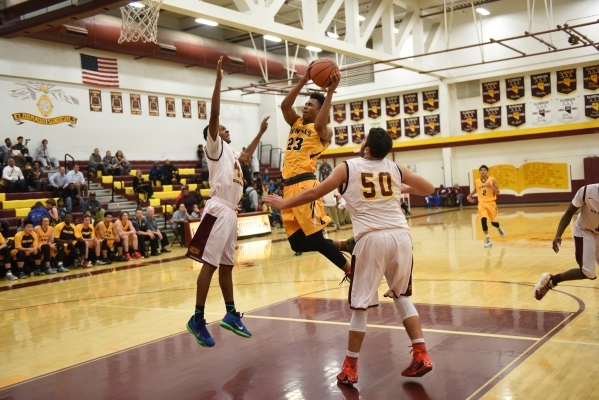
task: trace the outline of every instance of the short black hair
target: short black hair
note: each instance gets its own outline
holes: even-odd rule
[[[23,136],[19,136],[18,138],[17,136],[17,140],[23,139]]]
[[[107,211],[106,213],[105,211],[104,217],[109,216],[111,216],[112,218],[113,214],[113,213],[109,211]]]
[[[488,171],[490,169],[485,165],[481,165],[481,168],[480,166],[479,171],[484,168],[485,169]]]
[[[137,212],[138,211],[142,211],[143,213],[143,209],[138,207],[138,209],[137,207],[135,211]]]
[[[203,132],[203,136],[206,141],[207,141],[208,132],[209,128],[209,125],[208,125],[204,128]]]
[[[43,206],[42,202],[38,201],[34,204],[34,208],[39,208],[43,207]]]
[[[325,99],[325,97],[322,93],[318,93],[312,93],[309,98],[312,99],[317,100],[321,108],[324,103]]]
[[[29,219],[24,219],[23,222],[23,227],[27,226],[28,225],[34,225],[33,221]]]
[[[384,158],[389,152],[393,145],[393,141],[390,135],[385,129],[381,128],[371,128],[366,138],[365,147],[369,147],[370,151],[370,154],[373,158],[380,159]]]

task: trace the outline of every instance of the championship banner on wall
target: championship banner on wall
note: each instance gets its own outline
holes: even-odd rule
[[[334,120],[338,123],[341,123],[345,121],[346,117],[346,104],[345,103],[341,104],[333,105]]]
[[[190,118],[192,117],[191,108],[191,100],[187,99],[182,99],[182,112],[183,118]]]
[[[141,99],[139,94],[130,94],[130,100],[131,114],[134,115],[141,115],[142,111],[141,106]]]
[[[102,107],[101,90],[89,89],[90,111],[95,112],[102,112]]]
[[[340,126],[334,128],[335,139],[335,143],[340,146],[342,146],[348,143],[348,130],[347,126]]]
[[[524,81],[524,77],[517,77],[515,78],[510,78],[505,80],[506,84],[506,98],[509,100],[516,101],[525,96],[525,92]]]
[[[119,92],[110,92],[112,113],[123,113],[123,109],[122,94]]]
[[[531,93],[532,97],[539,98],[543,98],[551,94],[551,84],[550,73],[542,73],[544,74],[531,75],[530,80],[531,78]]]
[[[552,119],[550,100],[545,100],[547,101],[533,102],[532,105],[533,105],[532,120],[533,123],[539,125],[545,125],[549,123]]]
[[[599,94],[592,94],[590,95],[585,95],[585,116],[589,118],[595,119],[599,118]]]
[[[420,121],[419,117],[412,117],[408,118],[404,118],[404,132],[406,137],[412,138],[416,137],[420,135]]]
[[[599,64],[594,66],[584,67],[583,70],[583,86],[585,90],[593,91],[597,91],[599,88]]]
[[[422,92],[423,104],[423,108],[425,111],[432,112],[438,109],[439,107],[439,99],[438,90],[432,90],[430,91],[426,91]]]
[[[173,98],[167,98],[169,97],[165,98],[166,108],[166,116],[169,117],[176,117],[175,104],[175,99]]]
[[[570,122],[574,121],[578,119],[578,114],[577,97],[572,97],[570,98],[558,99],[559,103],[557,113],[558,120],[565,122]]]
[[[426,135],[433,136],[440,133],[440,115],[424,115],[423,118],[424,132]]]
[[[404,107],[404,112],[409,115],[413,115],[419,111],[418,102],[418,93],[414,93],[410,94],[405,94],[403,95]]]
[[[523,102],[522,104],[506,105],[507,120],[507,124],[510,126],[519,127],[526,123],[526,118],[525,105]]]
[[[156,96],[148,96],[149,106],[149,115],[152,116],[159,116],[159,110],[158,97]]]
[[[469,133],[474,131],[478,129],[478,125],[477,110],[460,111],[460,116],[461,130]]]
[[[576,91],[577,87],[576,69],[569,69],[556,72],[557,80],[557,92],[563,94],[569,94]]]
[[[364,139],[364,124],[355,124],[353,125],[352,126],[352,142],[357,144],[361,144]]]
[[[363,119],[364,118],[363,101],[359,101],[355,102],[351,102],[350,104],[351,116],[351,120],[354,121],[359,121]]]
[[[198,101],[197,103],[198,107],[198,118],[201,119],[206,119],[206,102],[202,101]]]
[[[397,138],[401,137],[401,122],[400,118],[395,120],[387,120],[386,123],[387,127],[387,131],[393,140],[397,139]]]
[[[381,100],[379,99],[369,99],[371,100],[367,100],[368,108],[368,117],[374,119],[379,118],[381,115]]]
[[[488,129],[495,129],[501,127],[501,107],[491,107],[487,108],[483,108],[483,113],[484,127]]]
[[[494,104],[500,100],[500,88],[499,81],[494,81],[490,82],[486,82],[482,83],[482,97],[483,103],[490,104]]]
[[[400,105],[399,96],[390,96],[392,97],[387,97],[385,98],[386,110],[386,115],[390,117],[393,117],[399,115],[400,111]]]

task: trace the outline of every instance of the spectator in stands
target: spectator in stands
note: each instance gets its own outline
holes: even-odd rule
[[[242,173],[244,181],[244,190],[246,190],[250,185],[251,187],[252,180],[252,176],[250,168],[247,162],[240,162],[242,170]]]
[[[60,167],[58,172],[54,173],[49,179],[48,189],[53,192],[53,196],[57,197],[64,189],[68,187],[69,182],[67,177],[65,173],[65,167]]]
[[[69,182],[68,186],[62,191],[62,197],[65,201],[67,213],[72,213],[73,206],[79,206],[81,197],[79,191],[73,182]]]
[[[172,252],[165,247],[169,245],[169,242],[167,236],[161,232],[158,226],[158,223],[154,217],[155,209],[151,206],[146,208],[146,215],[144,219],[149,231],[154,234],[154,238],[150,238],[151,251],[151,255],[154,256],[158,255],[161,253],[165,253]],[[158,250],[158,242],[160,240],[161,250]]]
[[[14,192],[18,191],[23,192],[27,191],[27,190],[23,174],[20,168],[15,165],[15,159],[11,157],[8,160],[8,164],[3,170],[2,178],[8,192]]]
[[[108,175],[108,167],[104,163],[101,156],[98,148],[95,148],[93,153],[89,159],[89,164],[88,168],[91,175],[97,178],[97,170],[101,170],[103,175]]]
[[[153,166],[151,167],[149,175],[150,181],[151,181],[153,186],[157,186],[157,181],[162,181],[162,169],[159,164],[159,161],[155,161]]]
[[[8,159],[11,158],[15,159],[15,165],[17,165],[20,169],[20,165],[24,166],[25,160],[20,153],[20,151],[16,150],[13,153],[13,146],[10,138],[6,138],[5,141],[5,146],[8,150],[5,156],[6,159],[3,164],[8,166]]]
[[[153,194],[153,189],[151,185],[143,177],[141,169],[137,169],[135,177],[133,179],[133,186],[134,192],[139,193],[145,194],[146,198],[146,201],[152,198]]]
[[[322,163],[320,167],[319,166],[320,177],[320,181],[322,181],[328,177],[332,171],[331,166],[328,164],[326,159],[322,159]]]
[[[411,213],[409,210],[409,208],[406,202],[405,202],[403,197],[400,197],[400,205],[404,214],[404,215],[408,216],[412,214]]]
[[[269,182],[271,178],[270,177],[269,170],[265,168],[262,174],[262,180],[265,182]]]
[[[462,203],[463,195],[462,189],[460,187],[456,182],[453,187],[452,192],[455,202],[456,207],[458,204],[461,208],[462,207]]]
[[[83,213],[89,212],[92,217],[99,221],[103,221],[105,212],[100,202],[96,198],[96,193],[92,191],[89,193],[89,197],[87,201],[81,201],[81,209]]]
[[[347,209],[347,203],[344,198],[340,195],[338,195],[338,212],[340,225],[343,225],[351,223],[351,218]]]
[[[51,217],[51,225],[54,226],[60,222],[61,221],[59,213],[55,203],[54,199],[51,198],[46,200],[46,206],[45,208]],[[66,208],[65,211],[66,213]]]
[[[129,219],[129,213],[126,211],[122,211],[119,219],[115,222],[114,227],[121,241],[117,245],[119,261],[129,261],[132,259],[138,259],[143,258],[138,249],[138,238],[134,227]]]
[[[26,161],[32,162],[34,160],[33,159],[30,155],[29,149],[27,148],[27,144],[29,141],[29,139],[26,140],[25,145],[23,142],[24,140],[22,136],[17,137],[17,144],[13,145],[13,149],[18,149],[25,158]]]
[[[202,166],[202,161],[205,156],[202,143],[199,145],[198,146],[197,155],[198,159],[198,163],[196,165],[197,168],[201,168]]]
[[[167,159],[162,167],[162,175],[164,180],[163,184],[171,184],[174,180],[178,186],[180,184],[180,180],[179,171],[177,167],[171,164],[170,160]]]
[[[115,156],[117,160],[117,164],[122,168],[123,174],[124,175],[129,175],[129,174],[132,169],[131,163],[126,159],[122,151],[118,149]]]
[[[203,200],[203,195],[202,197],[201,190],[202,188],[198,185],[193,193],[193,195],[195,198],[195,202],[199,205],[201,204]]]
[[[185,243],[184,226],[184,222],[189,220],[190,216],[186,208],[184,203],[180,203],[177,210],[173,214],[171,220],[171,228],[177,231],[178,235],[181,239],[182,243]]]
[[[200,203],[197,203],[196,198],[194,194],[190,192],[186,189],[182,191],[182,195],[176,203],[176,207],[179,208],[180,204],[184,205],[188,214],[191,214],[195,205],[197,205]]]
[[[258,193],[258,195],[260,198],[263,194],[263,187],[260,173],[258,172],[254,172],[253,175],[253,180],[252,182],[256,184],[256,189]]]
[[[69,171],[66,175],[69,183],[74,183],[75,186],[79,191],[83,197],[87,197],[88,193],[88,186],[86,183],[84,175],[79,170],[79,165],[75,164],[73,170]]]
[[[323,205],[325,209],[325,213],[331,218],[336,229],[338,232],[340,229],[339,217],[338,210],[337,197],[339,194],[337,189],[336,189],[322,197]]]
[[[122,175],[123,169],[119,164],[117,158],[112,156],[110,151],[106,151],[106,155],[103,159],[103,162],[106,167],[106,171],[108,175],[118,176]]]
[[[47,182],[43,180],[43,172],[39,161],[34,161],[32,167],[31,173],[32,177],[32,185],[30,185],[36,189],[34,190],[41,191],[46,191],[47,187]]]
[[[251,162],[251,172],[254,173],[259,173],[259,163],[260,165],[258,158],[257,151],[255,151],[252,156],[251,159],[250,164]]]
[[[143,216],[143,210],[140,208],[136,208],[135,216],[132,220],[133,227],[135,228],[138,239],[138,244],[140,253],[146,258],[150,255],[147,251],[146,243],[146,239],[152,241],[155,237],[154,233],[148,230],[146,221]]]
[[[3,166],[7,165],[7,161],[11,153],[10,146],[7,147],[6,143],[1,145],[0,146],[0,164]],[[8,138],[4,140],[7,141],[11,141]]]
[[[249,204],[244,203],[245,207],[244,211],[247,212],[254,212],[257,210],[258,204],[258,197],[257,186],[255,182],[252,182],[250,186],[247,187],[245,191],[245,195],[249,200]]]
[[[271,194],[275,192],[276,188],[275,184],[273,179],[269,179],[267,186],[268,190],[268,193]]]
[[[199,207],[200,213],[203,214],[206,204],[207,201],[204,199],[200,202]]]
[[[28,150],[23,143],[23,137],[18,137],[18,143],[13,145],[9,138],[7,141],[7,147],[9,147],[11,151],[11,155],[15,160],[16,165],[20,168],[24,167],[26,161],[32,161],[30,156],[28,158]]]
[[[43,217],[47,217],[51,220],[51,216],[46,209],[43,208],[43,203],[39,201],[34,204],[34,205],[31,210],[28,214],[27,219],[31,220],[33,223],[34,227],[39,226],[42,218]]]
[[[67,213],[67,210],[65,202],[63,198],[59,198],[57,204],[57,208],[59,219],[61,222],[65,220],[64,219]]]
[[[191,218],[197,219],[201,218],[201,213],[198,204],[194,204],[193,207],[191,215]]]
[[[200,174],[200,179],[202,187],[208,189],[210,188],[209,179],[209,172],[208,168],[204,166],[205,167],[202,167]]]
[[[6,220],[0,220],[0,224],[1,234],[6,238],[8,238],[10,233],[10,225],[8,221]]]
[[[437,193],[441,200],[441,202],[444,202],[446,206],[452,206],[451,192],[451,188],[446,188],[441,184],[438,190],[437,189]]]
[[[50,157],[47,146],[48,142],[45,138],[41,143],[41,146],[38,147],[36,153],[36,160],[39,161],[44,168],[51,169],[52,167],[57,168],[59,164],[58,160],[54,157]]]
[[[187,187],[184,185],[182,185],[181,188],[180,192],[175,199],[174,205],[175,203],[175,208],[179,208],[178,207],[179,202],[184,195],[184,192],[187,191]]]
[[[437,193],[438,192],[434,192],[434,193],[424,197],[427,204],[427,208],[431,208],[434,202],[436,208],[438,209],[440,206],[440,198]]]

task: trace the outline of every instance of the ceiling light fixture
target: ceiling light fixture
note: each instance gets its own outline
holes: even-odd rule
[[[220,25],[216,22],[200,18],[195,19],[195,23],[196,21],[197,23],[209,26],[216,26]]]
[[[306,46],[306,49],[310,51],[316,52],[319,53],[317,52],[322,52],[322,49],[314,46]]]
[[[366,18],[364,16],[360,15],[358,15],[358,21],[365,21]]]
[[[263,35],[264,39],[272,42],[276,42],[277,43],[282,42],[282,39],[279,38],[271,35]]]
[[[137,8],[141,8],[145,7],[145,5],[138,1],[134,2],[133,2],[128,5],[133,7]]]
[[[490,14],[490,12],[484,8],[482,7],[480,7],[475,10],[475,11],[484,16],[486,16]]]
[[[326,35],[331,38],[336,39],[340,38],[339,37],[339,35],[331,29],[331,30],[326,32]]]

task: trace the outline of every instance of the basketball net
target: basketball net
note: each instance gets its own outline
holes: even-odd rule
[[[121,7],[122,23],[121,31],[118,43],[129,42],[136,42],[140,40],[145,43],[150,42],[157,43],[157,24],[159,16],[160,7],[164,0],[140,0]]]

